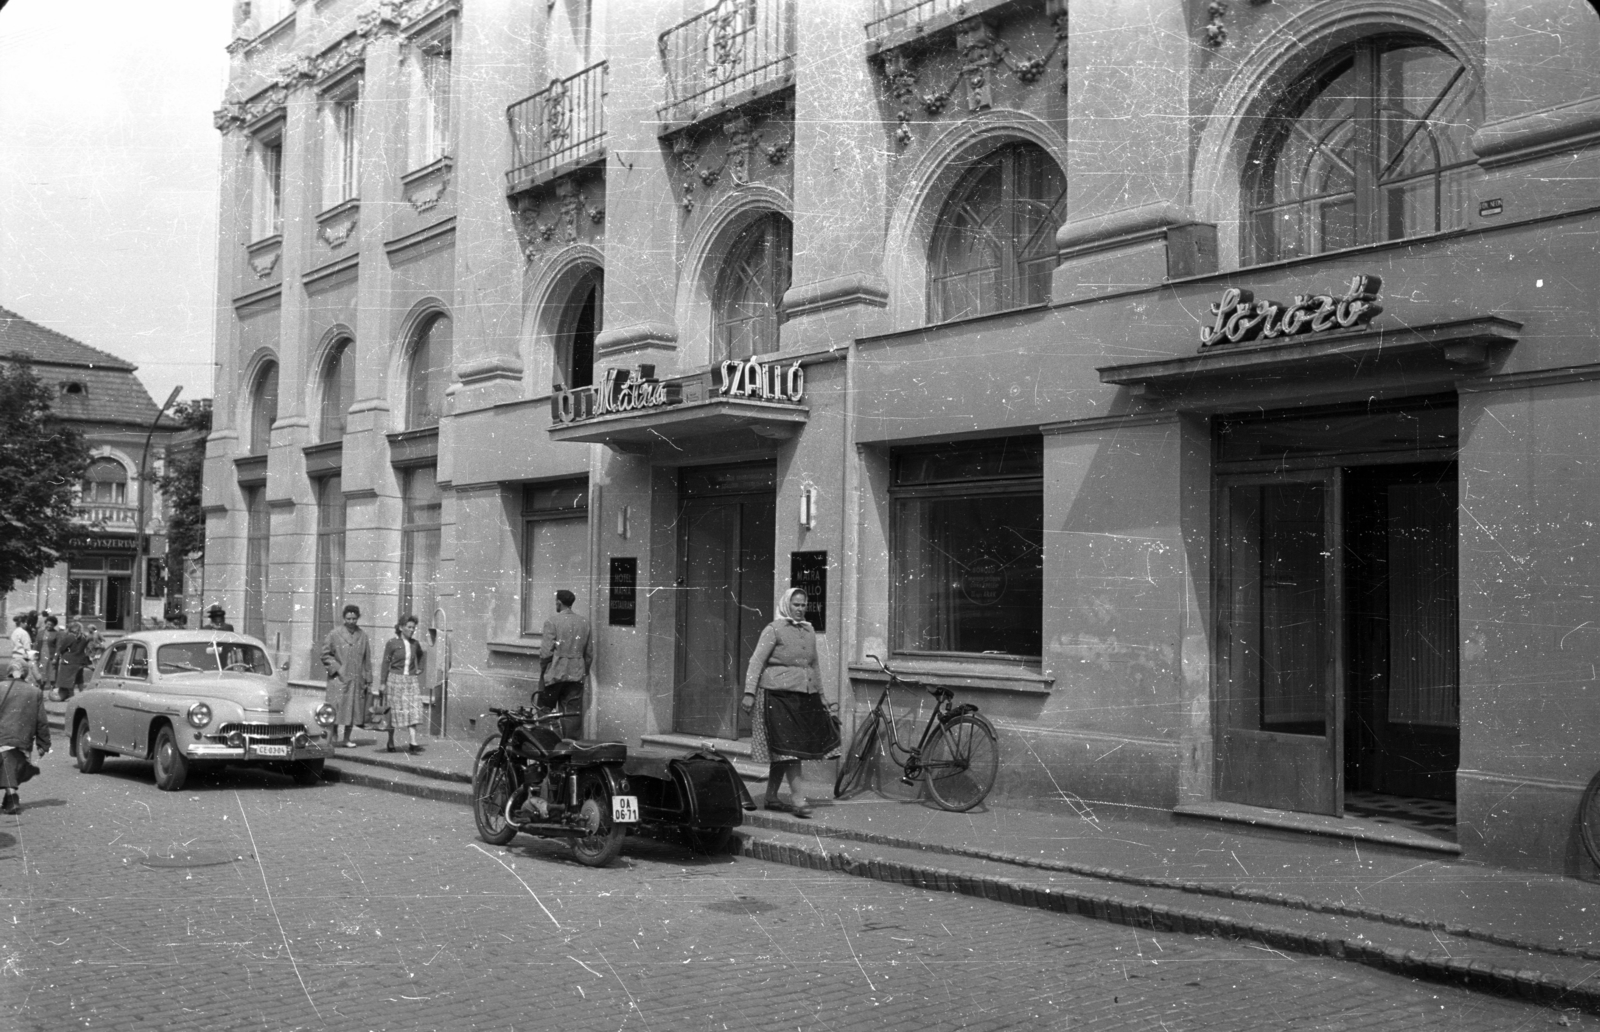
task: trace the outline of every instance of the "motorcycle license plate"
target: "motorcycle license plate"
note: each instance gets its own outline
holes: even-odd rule
[[[289,753],[289,745],[260,744],[252,746],[250,750],[251,755],[263,757],[287,757]]]
[[[640,819],[637,797],[632,795],[617,795],[612,797],[613,809],[613,822],[618,823],[638,823]]]

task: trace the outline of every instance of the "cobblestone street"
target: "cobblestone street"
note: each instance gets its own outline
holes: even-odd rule
[[[743,859],[699,858],[674,845],[632,838],[616,865],[596,872],[571,862],[561,844],[519,838],[503,851],[477,842],[469,813],[445,804],[352,786],[294,787],[287,778],[241,770],[197,777],[179,794],[157,792],[146,764],[112,760],[99,776],[79,775],[59,748],[24,792],[25,812],[0,824],[2,1028],[23,1030],[104,1029],[666,1030],[739,1029],[1512,1029],[1562,1026],[1600,1028],[1593,1019],[1407,980],[1360,967],[1207,938],[1136,933],[1125,927]]]

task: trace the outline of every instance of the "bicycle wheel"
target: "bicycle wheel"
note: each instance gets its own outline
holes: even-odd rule
[[[866,788],[869,777],[869,761],[876,750],[881,716],[875,709],[856,729],[847,751],[842,759],[834,787],[834,798],[842,798]]]
[[[1600,868],[1600,772],[1597,772],[1588,785],[1581,799],[1579,811],[1579,822],[1582,840],[1590,859],[1596,866]]]
[[[937,804],[946,810],[958,812],[969,810],[981,803],[991,790],[997,773],[999,757],[995,734],[986,720],[973,714],[962,714],[941,724],[930,738],[921,758],[921,765],[929,793]]]

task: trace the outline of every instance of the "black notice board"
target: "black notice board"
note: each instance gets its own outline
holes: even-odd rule
[[[612,557],[609,561],[609,607],[608,624],[615,626],[636,626],[637,572],[637,557]]]
[[[809,597],[806,618],[818,634],[826,631],[827,551],[791,552],[791,570],[790,581],[791,587],[804,589]]]

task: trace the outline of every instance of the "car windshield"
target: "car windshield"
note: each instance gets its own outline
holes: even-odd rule
[[[247,643],[219,641],[193,641],[162,645],[158,650],[158,669],[162,675],[177,675],[226,671],[251,673],[269,676],[273,674],[273,667],[263,648]]]

